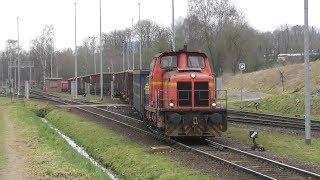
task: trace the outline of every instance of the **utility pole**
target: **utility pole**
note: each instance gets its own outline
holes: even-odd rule
[[[96,49],[95,48],[93,54],[94,68],[94,74],[98,73],[97,72],[96,65],[96,55],[95,57],[96,53]]]
[[[44,58],[44,62],[43,75],[43,90],[45,90],[45,81],[47,76],[46,72],[47,74],[47,63],[45,62],[47,62],[46,58]]]
[[[1,70],[2,68],[1,73],[1,86],[4,86],[4,60],[1,60]]]
[[[139,9],[139,20],[138,24],[139,24],[140,37],[139,50],[139,54],[140,60],[139,69],[142,70],[142,37],[141,22],[141,4],[140,2],[138,3]]]
[[[52,51],[50,54],[50,78],[53,78],[52,63]]]
[[[99,4],[100,18],[100,97],[102,101],[103,97],[103,78],[102,65],[103,67],[102,60],[102,40],[101,25],[102,27],[101,22],[102,24],[101,17],[101,0],[99,0]]]
[[[173,13],[175,13],[174,6],[174,0],[172,0],[172,50],[175,51],[175,21],[174,23],[175,18],[175,14]]]
[[[55,63],[56,61],[56,77],[58,78],[59,77],[59,73],[58,60],[56,59]]]
[[[14,88],[16,92],[17,89],[17,60],[14,60],[15,64],[14,71]]]
[[[310,99],[310,73],[309,54],[309,38],[308,11],[308,0],[305,0],[304,3],[304,69],[305,75],[304,73],[305,82],[304,80],[305,86],[305,144],[310,145],[311,143],[311,134],[310,110],[311,106]]]
[[[134,38],[133,39],[134,35],[133,36],[134,28],[134,20],[132,17],[131,21],[132,19],[132,27],[131,34],[132,38],[131,36],[132,40],[130,41],[132,42],[131,46],[132,54],[132,70],[136,69],[135,68],[135,55],[134,57],[135,53]]]
[[[123,58],[122,67],[123,73],[125,70],[125,41],[123,41],[123,48],[122,52]]]
[[[52,44],[52,48],[53,48],[51,53],[50,54],[51,58],[50,56],[50,77],[53,78],[53,61],[54,47],[53,42]]]
[[[20,86],[21,88],[20,83],[20,47],[19,42],[20,44],[19,40],[20,36],[19,38],[19,17],[17,17],[17,38],[18,36],[17,40],[18,38],[17,44],[18,42],[18,53],[17,57],[18,63],[18,97],[20,94]]]
[[[130,41],[129,34],[128,32],[128,38],[126,44],[126,49],[127,63],[127,68],[128,72],[130,69],[129,54],[130,52],[129,51],[130,47],[129,49],[130,45]]]
[[[77,98],[78,94],[78,90],[77,75],[77,39],[76,34],[77,36],[76,31],[76,27],[77,29],[76,23],[76,19],[77,21],[76,16],[76,3],[74,3],[75,9],[75,98]]]
[[[11,75],[11,66],[10,66],[12,59],[12,52],[10,52],[9,57],[10,55],[9,59],[8,68],[8,75],[9,83],[11,83],[11,78],[12,80]]]
[[[32,63],[33,62],[29,61],[30,65],[29,63],[29,88],[32,89],[32,84],[33,86],[32,81]]]

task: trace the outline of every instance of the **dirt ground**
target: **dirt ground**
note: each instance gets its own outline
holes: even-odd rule
[[[5,130],[4,133],[4,152],[6,156],[5,168],[0,170],[0,179],[29,179],[27,174],[26,171],[25,159],[24,158],[23,149],[25,149],[26,145],[26,143],[22,140],[21,139],[19,135],[19,128],[15,123],[10,115],[10,108],[5,108],[7,109],[0,109],[3,113],[3,118]]]

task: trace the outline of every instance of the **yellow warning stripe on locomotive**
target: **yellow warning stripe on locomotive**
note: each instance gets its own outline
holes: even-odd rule
[[[151,82],[151,86],[162,86],[170,88],[176,88],[177,87],[177,83],[175,82],[170,82],[166,81],[168,82],[164,82],[158,81],[160,82]]]
[[[213,82],[209,82],[209,89],[213,89],[214,87],[214,83]]]
[[[154,86],[158,87],[161,86],[171,88],[175,88],[177,87],[177,83],[175,82],[167,82],[169,81],[164,82],[158,81],[153,81],[155,82],[151,82],[150,85],[150,86]],[[209,89],[213,89],[214,88],[214,84],[213,82],[209,82],[208,87],[209,85]]]

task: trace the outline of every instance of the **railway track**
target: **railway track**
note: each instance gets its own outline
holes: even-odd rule
[[[269,126],[296,129],[304,130],[305,128],[304,119],[298,118],[289,117],[273,115],[269,114],[264,114],[249,112],[240,111],[232,110],[228,110],[228,122],[236,123],[240,123],[258,125]],[[320,121],[311,121],[311,129],[316,131],[320,131]]]
[[[199,145],[188,145],[184,143],[176,141],[154,133],[150,131],[145,127],[141,127],[144,125],[143,121],[117,113],[102,108],[96,107],[75,107],[78,109],[101,118],[115,122],[115,123],[123,125],[140,133],[142,133],[148,136],[151,136],[161,141],[166,142],[178,147],[191,151],[200,155],[204,157],[219,161],[229,166],[237,169],[251,174],[257,177],[265,179],[320,179],[320,175],[318,174],[301,169],[282,163],[263,157],[259,156],[231,147],[208,140],[205,140],[207,144]],[[66,99],[62,99],[56,96],[42,94],[43,97],[56,102],[64,104],[83,104],[79,102],[74,102]]]

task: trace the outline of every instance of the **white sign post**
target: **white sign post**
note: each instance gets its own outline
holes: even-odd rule
[[[71,93],[72,97],[76,98],[76,88],[75,85],[76,87],[76,82],[74,81],[72,81],[71,84]]]
[[[91,84],[89,83],[85,83],[85,96],[88,102],[89,101],[91,100],[91,96],[90,92]]]
[[[246,67],[245,63],[239,63],[240,77],[240,92],[241,90],[240,99],[240,108],[242,111],[243,107],[243,71],[244,71]]]
[[[25,81],[25,99],[28,100],[29,100],[29,82],[27,81]]]

